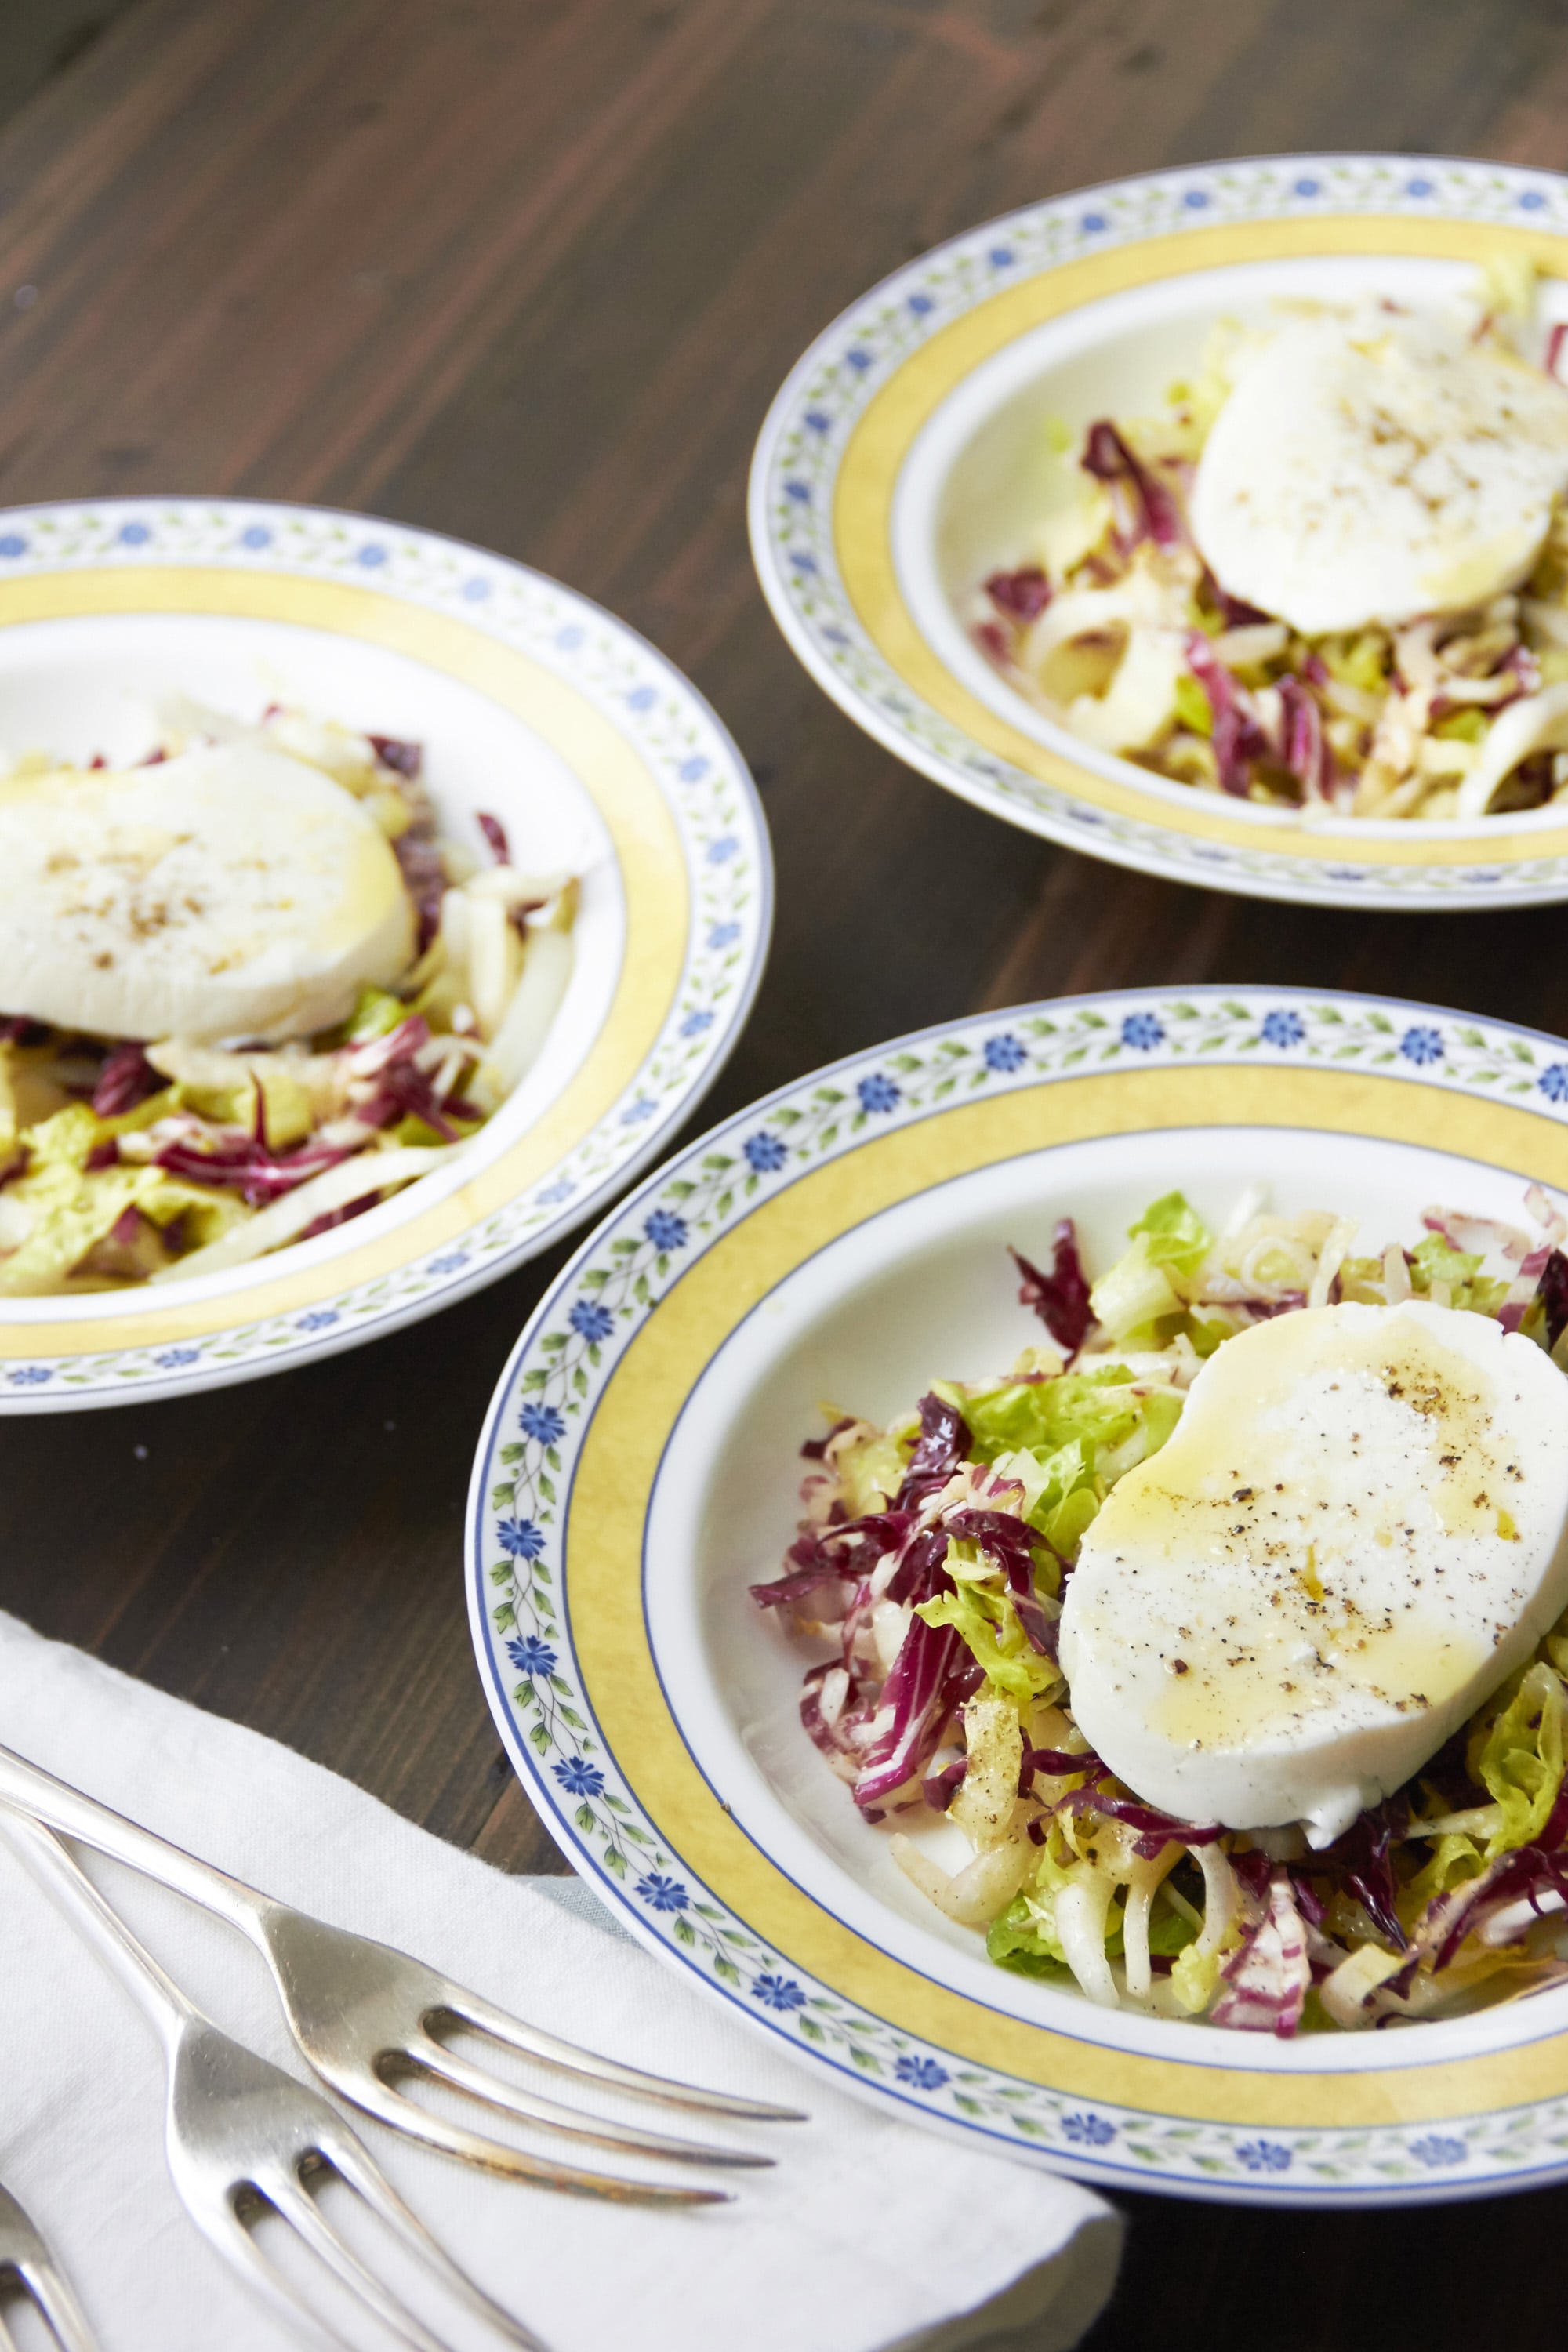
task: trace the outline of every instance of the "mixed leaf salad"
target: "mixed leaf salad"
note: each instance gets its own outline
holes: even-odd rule
[[[1260,1319],[1344,1300],[1392,1307],[1412,1297],[1492,1318],[1533,1339],[1568,1371],[1568,1224],[1535,1186],[1527,1200],[1535,1232],[1433,1207],[1417,1246],[1356,1255],[1354,1223],[1326,1213],[1277,1217],[1248,1195],[1217,1235],[1177,1192],[1155,1202],[1130,1230],[1128,1250],[1090,1286],[1071,1221],[1058,1224],[1047,1268],[1015,1255],[1022,1290],[1047,1335],[994,1381],[934,1383],[913,1412],[885,1428],[827,1408],[828,1433],[805,1444],[804,1515],[780,1578],[751,1588],[755,1601],[818,1647],[801,1690],[802,1724],[868,1820],[914,1827],[942,1814],[963,1832],[973,1857],[952,1874],[896,1826],[892,1852],[910,1878],[948,1918],[984,1933],[992,1961],[1030,1977],[1078,1983],[1094,2000],[1275,2034],[1411,2021],[1568,1979],[1558,1946],[1568,1885],[1568,1617],[1412,1780],[1322,1851],[1309,1851],[1298,1828],[1245,1832],[1168,1818],[1116,1780],[1079,1731],[1058,1655],[1058,1621],[1081,1540],[1116,1480],[1165,1443],[1203,1360]]]
[[[972,634],[1012,685],[1077,736],[1176,782],[1273,807],[1388,818],[1470,818],[1538,807],[1568,792],[1568,510],[1559,499],[1537,561],[1518,591],[1390,625],[1309,635],[1223,589],[1195,544],[1189,511],[1197,467],[1216,419],[1260,335],[1227,320],[1214,329],[1201,369],[1173,386],[1153,415],[1095,419],[1081,437],[1058,420],[1048,425],[1045,481],[1029,559],[992,574],[976,595]],[[1527,363],[1556,380],[1566,328],[1542,329],[1535,322],[1535,281],[1529,265],[1495,265],[1475,297],[1474,340],[1514,364]]]
[[[147,1042],[77,1034],[0,1013],[0,1296],[75,1295],[226,1269],[353,1219],[434,1167],[480,1127],[536,1057],[570,975],[577,883],[568,873],[532,875],[519,868],[497,818],[478,818],[492,860],[485,866],[437,832],[418,742],[362,733],[273,706],[252,730],[184,700],[166,709],[153,761],[205,742],[254,742],[319,768],[361,802],[391,842],[414,912],[415,960],[390,988],[364,987],[346,1021],[326,1033],[265,1046],[218,1047],[174,1035]]]

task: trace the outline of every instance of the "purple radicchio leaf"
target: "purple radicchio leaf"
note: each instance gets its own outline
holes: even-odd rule
[[[476,820],[497,864],[500,866],[510,866],[511,861],[507,834],[500,819],[487,811],[475,811]]]
[[[100,1118],[121,1116],[164,1087],[168,1081],[149,1063],[141,1041],[125,1041],[113,1046],[101,1065],[92,1097],[91,1108]]]
[[[1026,625],[1038,617],[1051,601],[1053,591],[1045,572],[1037,566],[1026,566],[1012,571],[999,571],[986,579],[984,591],[996,609],[1014,620]]]
[[[920,1403],[920,1434],[894,1505],[898,1510],[914,1510],[949,1482],[969,1452],[973,1438],[967,1425],[957,1409],[929,1392]]]
[[[1474,1879],[1433,1900],[1418,1926],[1415,1940],[1418,1949],[1432,1953],[1434,1969],[1441,1969],[1452,1960],[1468,1935],[1487,1917],[1524,1898],[1538,1906],[1541,1896],[1550,1891],[1568,1899],[1568,1856],[1562,1848],[1568,1832],[1568,1787],[1560,1793],[1536,1843],[1503,1855]]]
[[[1113,424],[1104,418],[1089,425],[1080,463],[1084,470],[1111,488],[1121,491],[1129,512],[1127,527],[1121,534],[1125,545],[1131,546],[1147,539],[1165,548],[1182,543],[1186,536],[1178,505],[1168,488],[1136,457]]]
[[[1335,777],[1333,756],[1324,732],[1320,707],[1309,689],[1293,675],[1279,680],[1284,731],[1284,765],[1301,785],[1306,801],[1321,803],[1331,799]]]
[[[1283,2040],[1295,2036],[1311,1979],[1304,1928],[1287,1872],[1277,1868],[1268,1881],[1266,1904],[1261,1915],[1246,1934],[1243,1944],[1223,1965],[1221,1989],[1209,2014],[1212,2023],[1236,2030],[1270,2032]]]
[[[416,952],[422,955],[434,939],[439,924],[442,900],[447,883],[445,866],[437,841],[433,822],[417,817],[391,843],[405,887],[416,911],[417,928]]]
[[[1221,1824],[1186,1824],[1135,1800],[1110,1796],[1091,1786],[1068,1792],[1051,1809],[1055,1811],[1079,1812],[1088,1811],[1117,1820],[1136,1832],[1135,1851],[1141,1859],[1152,1860],[1170,1843],[1195,1846],[1214,1843],[1225,1833]],[[1080,1769],[1087,1759],[1070,1759],[1069,1769]]]
[[[1543,1333],[1549,1351],[1554,1348],[1564,1328],[1568,1327],[1568,1257],[1553,1247],[1549,1253],[1539,1276],[1534,1302],[1542,1310]]]
[[[919,1533],[908,1543],[886,1588],[887,1599],[914,1605],[952,1587],[943,1566],[949,1541],[946,1530],[940,1526]]]
[[[382,765],[410,781],[416,781],[421,776],[423,765],[423,746],[417,741],[373,734],[368,738],[376,757]]]
[[[775,1580],[749,1586],[750,1596],[763,1609],[793,1605],[829,1581],[846,1581],[850,1572],[847,1564],[837,1560],[818,1538],[808,1535],[798,1538],[786,1552],[786,1572]]]
[[[1063,1219],[1056,1225],[1052,1241],[1052,1270],[1047,1276],[1013,1247],[1009,1250],[1021,1277],[1020,1303],[1034,1309],[1070,1360],[1081,1348],[1093,1324],[1089,1304],[1090,1286],[1084,1273],[1072,1219]]]
[[[867,1766],[855,1784],[855,1801],[864,1811],[904,1785],[932,1755],[952,1712],[978,1688],[984,1675],[954,1627],[931,1626],[918,1615],[914,1616],[881,1692],[881,1704],[893,1709],[893,1725],[867,1759]]]
[[[924,1802],[933,1811],[946,1812],[967,1772],[967,1758],[960,1758],[935,1774],[927,1777],[921,1785]]]
[[[1189,635],[1186,650],[1189,667],[1205,693],[1213,716],[1212,740],[1221,788],[1231,796],[1247,797],[1251,782],[1251,762],[1275,755],[1275,748],[1258,720],[1249,698],[1214,654],[1207,639],[1198,631]]]
[[[1211,571],[1205,565],[1202,577],[1203,586],[1211,604],[1220,615],[1226,629],[1268,624],[1274,616],[1224,589]],[[1327,678],[1328,673],[1319,656],[1310,656],[1322,673],[1320,684]]]
[[[1409,1942],[1395,1908],[1396,1885],[1390,1851],[1408,1832],[1409,1808],[1405,1797],[1396,1795],[1364,1811],[1340,1838],[1301,1865],[1301,1871],[1334,1876],[1361,1903],[1379,1932],[1397,1949],[1404,1949]]]

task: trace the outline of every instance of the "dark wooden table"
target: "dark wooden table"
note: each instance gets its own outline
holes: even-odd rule
[[[1215,155],[1311,147],[1453,151],[1568,166],[1568,8],[1563,0],[0,0],[36,89],[0,133],[0,501],[143,491],[229,492],[343,503],[473,538],[559,574],[642,628],[710,695],[754,767],[773,833],[781,886],[773,961],[750,1029],[709,1107],[715,1116],[825,1060],[921,1023],[1068,990],[1204,981],[1371,987],[1568,1030],[1560,913],[1372,917],[1268,906],[1128,876],[1006,829],[911,775],[838,715],[785,651],[754,586],[742,525],[746,462],[769,396],[797,352],[857,291],[937,239],[1008,206],[1110,174]],[[461,1589],[460,1519],[472,1443],[500,1361],[555,1263],[547,1259],[405,1334],[321,1366],[183,1403],[0,1424],[0,1605],[146,1679],[293,1744],[446,1837],[512,1869],[563,1868],[501,1756],[471,1661]],[[1285,2218],[1131,2197],[1127,2269],[1092,2350],[1322,2352],[1372,2334],[1386,2345],[1536,2346],[1561,2309],[1551,2247],[1568,2224],[1568,2189],[1432,2213]]]

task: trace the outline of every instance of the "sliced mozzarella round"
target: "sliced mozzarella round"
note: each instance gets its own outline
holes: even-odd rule
[[[1489,342],[1474,342],[1461,325],[1437,318],[1376,313],[1310,319],[1286,327],[1251,360],[1216,417],[1201,457],[1190,507],[1193,536],[1223,588],[1310,635],[1472,607],[1515,585],[1530,572],[1548,528],[1552,499],[1568,483],[1568,390]]]
[[[1087,1535],[1065,1598],[1059,1647],[1076,1718],[1096,1752],[1138,1796],[1182,1819],[1249,1829],[1302,1821],[1313,1844],[1326,1843],[1418,1769],[1527,1654],[1568,1602],[1568,1381],[1535,1344],[1483,1317],[1415,1300],[1394,1308],[1351,1304],[1288,1313],[1230,1339],[1200,1370],[1171,1440],[1114,1486]]]
[[[68,771],[0,780],[0,1010],[103,1036],[278,1039],[308,1034],[343,1018],[361,986],[396,979],[414,954],[414,913],[386,836],[352,795],[314,767],[260,746],[221,743],[132,771]]]

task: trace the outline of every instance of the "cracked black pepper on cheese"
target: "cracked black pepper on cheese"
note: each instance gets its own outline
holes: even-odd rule
[[[1171,1439],[1114,1486],[1088,1532],[1064,1601],[1059,1651],[1080,1729],[1121,1780],[1173,1815],[1247,1830],[1301,1821],[1313,1844],[1326,1844],[1426,1763],[1568,1606],[1568,1383],[1540,1348],[1487,1318],[1413,1299],[1394,1307],[1347,1303],[1281,1316],[1237,1335],[1202,1367]]]

